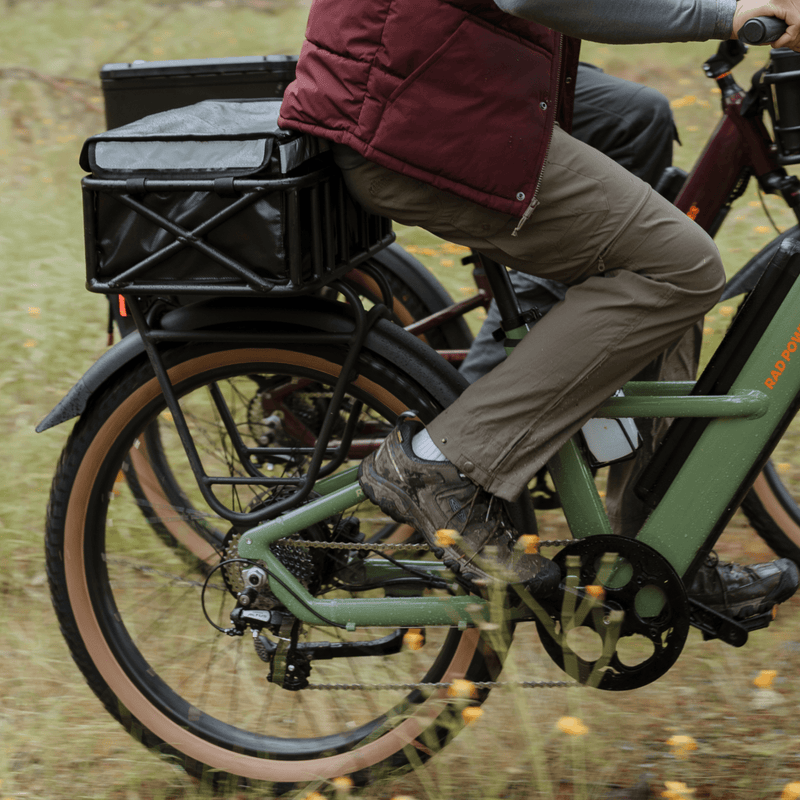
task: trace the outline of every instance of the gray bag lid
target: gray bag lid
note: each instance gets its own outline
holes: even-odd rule
[[[98,177],[158,176],[164,178],[284,175],[329,148],[325,140],[279,128],[277,123],[281,100],[235,100],[207,100],[193,105],[157,113],[92,137],[85,142],[80,158],[80,167]]]

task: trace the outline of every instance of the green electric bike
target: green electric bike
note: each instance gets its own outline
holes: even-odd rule
[[[579,440],[569,442],[548,465],[572,538],[540,542],[531,533],[519,546],[539,547],[561,567],[563,579],[556,596],[537,601],[517,586],[475,592],[447,570],[415,532],[388,519],[366,500],[357,482],[358,462],[377,447],[403,413],[428,422],[457,397],[466,384],[447,359],[391,320],[392,291],[373,258],[394,239],[389,225],[351,202],[323,144],[276,128],[277,102],[201,103],[156,131],[145,122],[90,140],[83,154],[88,289],[118,296],[139,329],[105,354],[39,426],[40,431],[79,415],[58,467],[48,508],[47,563],[54,606],[73,657],[105,708],[137,738],[197,775],[285,785],[348,778],[357,783],[423,762],[451,740],[497,683],[516,631],[535,627],[543,654],[523,684],[532,688],[588,685],[607,692],[637,689],[659,678],[675,665],[691,627],[737,647],[774,620],[771,613],[734,621],[689,599],[684,588],[778,447],[791,447],[800,394],[800,242],[793,233],[780,238],[709,365],[696,383],[630,383],[598,411],[600,418],[671,417],[678,419],[637,487],[653,511],[636,539],[612,536],[590,462]],[[796,128],[776,115],[774,145],[761,119],[800,81],[800,68],[776,50],[770,67],[747,94],[721,68],[716,78],[728,102],[720,139],[742,156],[725,180],[708,180],[714,152],[704,154],[675,201],[697,216],[720,194],[735,196],[746,173],[799,208],[800,188],[781,165],[800,162]],[[502,313],[507,339],[528,333],[503,267],[478,256]],[[209,137],[185,127],[203,116],[226,119],[225,134]],[[368,275],[379,296],[369,303],[346,276],[355,268]],[[522,500],[513,511],[523,525],[531,510]],[[593,637],[588,651],[576,631]]]

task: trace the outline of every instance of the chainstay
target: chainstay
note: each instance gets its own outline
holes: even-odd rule
[[[304,689],[322,691],[387,691],[435,690],[451,688],[452,684],[447,682],[429,683],[414,683],[374,684],[308,684]],[[304,540],[288,540],[281,540],[281,546],[294,547],[304,549],[315,547],[331,549],[364,550],[417,550],[428,551],[432,549],[427,543],[386,545],[336,542],[316,542]],[[484,681],[470,683],[476,689],[519,688],[527,689],[579,687],[583,685],[573,681]],[[173,582],[184,583],[201,587],[203,583],[147,566],[139,565],[128,559],[107,559],[111,563],[129,567],[147,574],[153,574]],[[565,546],[573,540],[546,540],[538,543],[540,547],[553,546]],[[211,585],[215,588],[225,591],[225,586]]]

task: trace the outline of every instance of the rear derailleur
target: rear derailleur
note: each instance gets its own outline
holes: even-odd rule
[[[381,638],[365,641],[315,642],[299,642],[303,622],[286,611],[263,607],[265,588],[268,584],[268,574],[261,567],[254,565],[241,571],[242,588],[237,595],[237,605],[230,616],[234,627],[227,632],[233,636],[242,636],[247,629],[251,629],[256,653],[270,668],[266,679],[288,691],[297,691],[308,687],[313,661],[341,658],[380,657],[396,654],[402,649],[407,628],[400,628]]]
[[[284,611],[257,607],[260,594],[268,584],[268,574],[260,567],[255,565],[241,571],[241,576],[244,586],[237,596],[237,605],[230,615],[235,631],[232,635],[243,635],[247,628],[251,629],[256,653],[262,661],[271,666],[266,679],[287,690],[296,691],[308,686],[311,669],[311,658],[297,647],[301,624],[299,620]],[[276,642],[263,633],[264,629],[277,636]]]

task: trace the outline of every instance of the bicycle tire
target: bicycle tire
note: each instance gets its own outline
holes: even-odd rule
[[[751,526],[766,543],[778,556],[790,558],[800,567],[800,508],[795,498],[787,489],[773,462],[770,460],[759,475],[742,503],[741,508]]]
[[[63,452],[52,487],[46,534],[47,568],[54,608],[73,658],[107,711],[140,742],[182,765],[190,774],[220,784],[295,784],[349,776],[357,783],[420,763],[443,747],[464,724],[460,713],[465,701],[449,698],[444,690],[348,690],[339,706],[337,692],[315,691],[313,714],[304,713],[310,690],[288,692],[264,681],[266,666],[247,639],[221,636],[202,617],[198,594],[205,573],[180,558],[174,543],[154,534],[136,508],[137,500],[118,476],[144,428],[158,414],[167,432],[163,396],[147,363],[110,384],[91,404],[74,429]],[[344,355],[340,349],[320,346],[233,347],[194,344],[166,353],[170,375],[196,434],[209,419],[204,390],[214,384],[235,399],[237,383],[255,374],[329,383],[338,375]],[[321,683],[342,683],[342,669],[358,684],[434,683],[463,678],[474,681],[496,680],[512,631],[428,629],[424,647],[378,658],[315,660],[312,672]],[[432,393],[379,353],[364,351],[359,359],[357,376],[347,389],[351,396],[364,402],[374,419],[389,422],[412,403],[425,420],[441,410]],[[225,584],[213,587],[218,624],[236,602]],[[483,688],[467,703],[478,706],[489,693]]]

